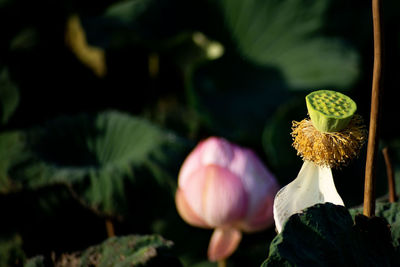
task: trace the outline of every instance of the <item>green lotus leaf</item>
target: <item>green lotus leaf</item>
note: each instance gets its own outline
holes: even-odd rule
[[[65,266],[66,263],[69,266],[135,266],[163,266],[180,267],[182,266],[178,259],[171,254],[171,250],[173,243],[157,235],[146,235],[142,236],[134,235],[127,235],[129,236],[113,237],[108,239],[100,244],[90,247],[83,251],[69,254],[63,254],[57,260],[55,266]],[[26,266],[35,267],[44,266],[45,260],[44,256],[37,256],[27,261]]]
[[[75,196],[91,207],[107,214],[118,214],[125,211],[128,199],[126,189],[128,185],[133,183],[133,188],[142,186],[146,189],[146,184],[165,188],[169,192],[173,191],[175,184],[175,176],[184,153],[181,152],[187,149],[187,144],[172,133],[166,132],[146,121],[126,114],[114,111],[109,111],[93,115],[79,115],[56,119],[40,127],[18,133],[3,135],[0,139],[0,145],[12,147],[8,148],[16,154],[15,159],[4,163],[2,180],[0,191],[4,192],[25,189],[34,190],[45,186],[58,185],[66,185]],[[25,140],[22,149],[19,140]]]
[[[235,0],[221,0],[220,4],[226,23],[241,54],[255,63],[265,66],[275,67],[282,71],[283,75],[292,89],[321,88],[328,86],[332,88],[349,88],[358,76],[359,57],[356,51],[342,40],[322,36],[320,32],[323,28],[324,20],[324,15],[329,4],[334,1],[326,0],[317,1],[303,0],[286,0],[282,1],[272,0],[251,0],[247,1]]]
[[[32,27],[28,27],[23,29],[10,41],[10,50],[13,51],[29,51],[36,47],[38,44],[40,40],[39,34],[37,30],[38,29],[36,29]]]
[[[86,33],[89,43],[104,48],[119,48],[129,45],[145,44],[146,50],[152,47],[160,47],[159,42],[171,39],[178,35],[192,30],[189,25],[192,23],[193,12],[195,4],[186,1],[178,0],[161,1],[149,0],[129,0],[125,1],[118,1],[108,6],[103,13],[95,17],[91,16],[88,17],[82,16],[82,23]]]
[[[9,119],[16,109],[19,103],[19,92],[17,87],[10,79],[8,71],[6,68],[0,68],[0,124],[5,124]]]
[[[39,255],[29,259],[25,262],[24,267],[46,267],[45,260],[44,256]]]
[[[292,178],[297,176],[298,172],[303,162],[297,155],[296,151],[292,145],[293,141],[290,135],[293,120],[298,121],[302,120],[306,115],[307,111],[302,98],[296,98],[280,106],[267,121],[263,130],[262,141],[263,147],[268,159],[269,166],[274,170],[280,170],[277,172],[277,177],[282,185],[287,184],[294,179]]]
[[[186,77],[189,86],[187,91],[191,106],[201,115],[204,125],[214,133],[228,137],[232,140],[249,143],[259,140],[263,127],[277,109],[299,90],[314,90],[320,88],[329,88],[337,90],[349,89],[358,76],[359,59],[356,51],[342,40],[324,37],[320,33],[323,29],[324,15],[330,0],[315,1],[299,0],[276,1],[272,0],[261,1],[257,0],[244,1],[234,0],[221,0],[217,2],[232,40],[221,38],[226,53],[219,59],[196,67]]]
[[[398,266],[400,258],[391,242],[390,232],[385,219],[378,217],[370,219],[361,215],[355,218],[355,224],[347,209],[343,206],[339,206],[329,203],[315,205],[306,209],[302,213],[291,216],[285,225],[282,232],[275,237],[271,243],[269,255],[267,259],[261,266],[265,267],[268,266]]]
[[[7,235],[2,235],[0,238],[0,266],[19,266],[22,264],[25,259],[25,254],[22,248],[22,238],[17,234],[5,234]]]
[[[112,264],[120,266],[172,266],[181,266],[178,260],[165,252],[171,249],[172,245],[172,242],[166,240],[159,236],[156,235],[152,236],[130,236],[111,238],[99,245],[87,249],[82,253],[81,260],[81,264],[84,266],[90,265],[93,257],[101,255],[101,257],[99,265],[107,265]],[[157,259],[157,257],[164,257],[162,258]]]
[[[3,8],[10,4],[12,1],[10,0],[0,0],[0,8]]]
[[[134,23],[138,16],[142,15],[146,10],[152,1],[146,0],[131,0],[125,1],[118,2],[109,6],[105,12],[104,16],[110,18],[117,20],[121,23],[128,25]]]
[[[24,154],[25,142],[25,136],[20,132],[8,132],[0,133],[0,193],[4,193],[13,190],[13,184],[9,176],[8,171],[16,162],[25,158]]]
[[[384,217],[390,225],[393,243],[397,250],[400,250],[400,203],[396,202],[395,203],[381,202],[376,202],[375,212],[375,216]],[[358,214],[362,214],[363,210],[362,206],[357,208],[353,208],[349,210],[350,214],[354,217]]]
[[[188,91],[191,106],[199,113],[205,125],[213,132],[219,135],[226,136],[232,140],[244,142],[256,142],[254,145],[258,144],[265,122],[273,113],[288,97],[289,92],[285,83],[280,74],[276,69],[257,66],[249,62],[231,55],[228,55],[214,61],[202,65],[196,69],[187,77],[189,86]]]

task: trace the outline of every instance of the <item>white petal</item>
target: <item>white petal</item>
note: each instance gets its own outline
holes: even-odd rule
[[[280,232],[284,224],[290,216],[318,203],[330,202],[337,205],[344,205],[342,200],[335,187],[332,174],[331,169],[327,167],[320,167],[309,161],[305,161],[296,179],[284,187],[276,194],[274,202],[274,209],[273,209],[276,228]]]

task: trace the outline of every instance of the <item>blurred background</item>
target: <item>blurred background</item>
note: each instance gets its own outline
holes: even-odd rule
[[[184,266],[217,266],[208,262],[206,253],[211,231],[194,228],[184,223],[176,212],[174,197],[179,169],[184,159],[199,141],[209,136],[220,136],[238,144],[253,149],[284,186],[296,177],[302,163],[291,144],[291,122],[308,117],[304,97],[311,91],[319,89],[338,90],[353,98],[358,105],[358,110],[368,126],[373,59],[372,15],[369,1],[313,0],[119,0],[82,1],[72,0],[48,1],[0,0],[0,265],[23,265],[25,260],[39,254],[47,257],[80,250],[105,240],[107,236],[104,220],[113,220],[116,235],[157,233],[174,242],[173,250]],[[400,169],[400,129],[397,93],[400,53],[400,24],[398,20],[399,1],[384,1],[385,62],[380,131],[380,149],[388,145],[397,176]],[[363,196],[363,186],[366,146],[358,158],[348,166],[333,172],[337,188],[347,207],[361,205]],[[271,228],[259,233],[245,235],[238,249],[228,261],[228,266],[258,266],[267,258],[269,245],[276,232]],[[387,194],[386,171],[381,152],[378,159],[377,197],[383,197]]]

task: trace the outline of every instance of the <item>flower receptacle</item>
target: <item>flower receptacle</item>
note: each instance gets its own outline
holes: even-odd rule
[[[357,109],[356,103],[349,97],[341,93],[329,90],[319,90],[311,93],[306,96],[306,103],[309,115],[313,124],[316,129],[322,132],[338,132],[343,129],[348,125],[350,121]]]

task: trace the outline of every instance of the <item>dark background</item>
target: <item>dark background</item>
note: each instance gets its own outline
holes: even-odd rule
[[[110,216],[114,222],[117,235],[158,233],[175,243],[175,252],[185,266],[214,266],[206,262],[206,251],[211,231],[193,228],[185,224],[176,213],[173,197],[179,168],[188,152],[201,140],[212,135],[221,136],[240,145],[252,148],[275,175],[282,187],[295,178],[303,163],[291,146],[291,121],[304,119],[307,115],[304,98],[310,91],[320,89],[338,90],[352,97],[368,126],[373,62],[372,12],[369,1],[321,0],[250,1],[230,0],[211,1],[155,0],[97,1],[45,1],[1,0],[0,5],[0,162],[1,173],[0,182],[0,249],[13,247],[14,258],[7,263],[21,265],[24,259],[40,254],[47,256],[80,250],[106,239],[104,220]],[[45,177],[42,184],[35,186],[29,181],[43,174],[24,171],[39,164],[42,168],[92,166],[85,153],[94,159],[96,168],[101,169],[101,157],[81,143],[74,143],[80,126],[69,125],[66,118],[89,117],[82,123],[96,126],[97,113],[114,110],[149,122],[162,132],[176,135],[174,146],[156,144],[149,161],[128,161],[135,169],[134,180],[118,176],[124,186],[121,205],[110,209],[82,205],[79,194],[91,186],[87,181],[77,184],[68,176],[67,181],[79,195],[74,197],[66,186],[51,183],[53,178]],[[400,130],[397,92],[400,54],[399,3],[395,1],[384,1],[384,89],[381,102],[380,149],[388,145],[397,174],[400,152]],[[337,188],[347,207],[360,205],[362,201],[366,147],[349,166],[333,171]],[[258,266],[268,255],[269,243],[275,235],[273,228],[256,234],[245,235],[238,250],[228,261],[229,266]],[[377,197],[385,197],[387,192],[386,173],[383,158],[379,152],[377,175]],[[66,41],[71,17],[79,18],[84,42],[74,35],[72,46]],[[3,137],[10,133],[25,135],[14,161],[14,144]],[[107,147],[120,147],[124,141],[117,130]],[[99,62],[89,58],[94,47],[106,55]],[[206,53],[217,46],[224,52],[216,58],[210,58]],[[195,42],[192,35],[200,33],[206,39],[202,42]],[[107,68],[103,74],[98,73],[99,64]],[[128,137],[131,147],[140,142]],[[54,129],[66,134],[57,136]],[[155,165],[163,174],[157,174]]]

